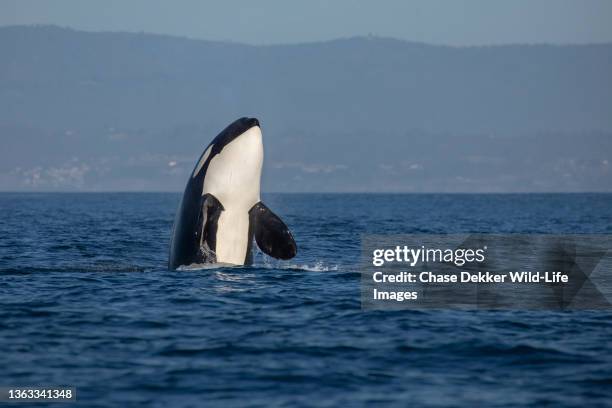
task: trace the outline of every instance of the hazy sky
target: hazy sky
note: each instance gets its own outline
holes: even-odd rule
[[[612,41],[612,1],[608,0],[421,0],[417,1],[397,0],[364,1],[358,0],[268,0],[248,1],[228,0],[211,2],[199,0],[91,0],[0,0],[0,25],[31,24],[54,24],[92,31],[140,31],[178,35],[213,40],[227,40],[256,44],[290,43],[325,40],[342,37],[371,34],[436,44],[469,45],[515,43],[580,43]]]

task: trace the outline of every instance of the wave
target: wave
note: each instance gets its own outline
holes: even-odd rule
[[[180,271],[191,271],[208,270],[212,270],[224,268],[239,268],[243,266],[221,263],[195,263],[188,265],[181,265],[175,270]]]
[[[61,272],[70,273],[81,272],[85,273],[92,272],[144,272],[152,270],[154,269],[152,268],[126,263],[102,263],[98,264],[84,264],[68,265],[46,266],[31,266],[25,265],[18,267],[0,269],[0,274],[20,274],[43,273],[52,273]]]
[[[336,265],[328,265],[322,261],[317,261],[311,264],[307,264],[289,263],[285,261],[269,261],[262,264],[254,264],[253,267],[265,269],[273,269],[302,271],[313,272],[325,272],[338,271],[340,266]]]
[[[316,261],[312,263],[289,262],[267,257],[256,260],[253,265],[237,265],[222,263],[213,263],[182,265],[175,270],[180,271],[214,271],[231,269],[236,270],[244,269],[246,273],[250,269],[280,270],[291,271],[322,272],[336,272],[340,270],[340,265],[328,264],[323,261]],[[52,266],[24,265],[20,267],[4,268],[0,268],[0,274],[21,274],[63,272],[69,273],[80,272],[149,272],[156,271],[160,272],[165,270],[165,265],[160,265],[157,267],[139,265],[127,262],[102,262],[98,263],[93,263],[73,264]]]
[[[189,271],[210,270],[214,270],[230,268],[235,269],[250,269],[254,268],[261,269],[289,270],[313,272],[318,272],[339,271],[339,265],[329,265],[322,261],[316,261],[310,264],[293,263],[274,259],[269,257],[262,257],[260,261],[256,262],[251,265],[237,265],[221,263],[211,263],[183,265],[177,268],[177,271]]]
[[[339,271],[339,265],[326,265],[324,262],[320,261],[310,264],[287,263],[286,261],[280,261],[272,262],[268,261],[263,263],[255,263],[252,265],[238,265],[218,263],[196,264],[184,265],[177,268],[176,271],[189,271],[210,270],[214,270],[230,268],[235,269],[250,269],[254,268],[261,269],[289,270],[313,272],[318,272]]]

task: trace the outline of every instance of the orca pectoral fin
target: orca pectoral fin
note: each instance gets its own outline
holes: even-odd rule
[[[223,205],[219,201],[213,194],[205,194],[202,198],[202,204],[196,231],[196,241],[199,248],[198,257],[198,261],[212,263],[216,262],[216,256],[214,252],[216,249],[216,239],[217,225],[220,214],[224,209]]]
[[[297,252],[297,246],[291,233],[283,221],[260,201],[249,210],[250,224],[258,247],[266,254],[275,258],[285,260],[293,258]]]

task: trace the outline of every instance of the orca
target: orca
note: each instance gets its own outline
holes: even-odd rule
[[[297,252],[297,246],[291,233],[283,221],[260,201],[260,182],[263,159],[263,148],[261,128],[258,119],[243,117],[233,122],[214,138],[201,155],[193,171],[190,175],[175,217],[170,247],[168,266],[171,270],[195,264],[213,264],[252,265],[252,249],[253,237],[261,251],[272,257],[285,260],[293,258]]]

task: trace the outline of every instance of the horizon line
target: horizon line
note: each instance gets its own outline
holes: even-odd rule
[[[261,194],[361,194],[402,194],[425,195],[429,194],[466,195],[518,195],[541,194],[612,194],[612,190],[608,191],[508,191],[504,192],[486,191],[481,192],[459,191],[448,192],[440,191],[422,191],[418,192],[414,191],[312,191],[308,192],[274,191],[266,191]],[[55,191],[47,190],[0,190],[0,194],[182,194],[184,191],[174,190],[110,190],[106,191],[86,190],[77,191],[71,190],[59,190]]]
[[[473,48],[515,47],[520,46],[527,47],[531,46],[536,47],[570,47],[593,46],[601,46],[612,45],[612,40],[597,42],[570,42],[566,43],[558,42],[518,42],[496,43],[468,44],[457,45],[440,43],[425,42],[374,34],[376,33],[358,34],[349,36],[332,38],[324,40],[301,41],[285,43],[286,42],[268,43],[251,43],[232,40],[214,39],[209,39],[176,34],[151,32],[139,30],[138,31],[124,30],[115,31],[109,30],[90,30],[55,24],[41,23],[34,23],[30,24],[14,24],[0,25],[0,29],[23,28],[35,29],[42,28],[50,28],[81,33],[94,34],[120,34],[154,36],[164,37],[192,41],[214,43],[250,47],[267,47],[313,45],[354,40],[372,40],[393,41],[413,45],[456,49]]]

